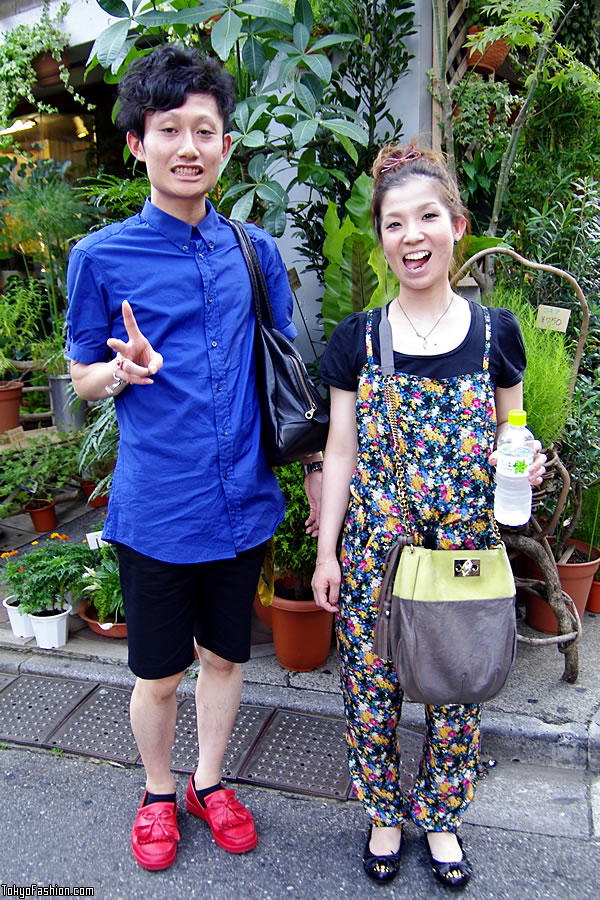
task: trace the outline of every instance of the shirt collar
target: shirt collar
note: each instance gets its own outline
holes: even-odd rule
[[[189,224],[166,213],[157,207],[147,198],[141,213],[141,219],[158,231],[167,239],[183,250],[187,252],[192,239],[198,240],[197,234],[192,238],[192,228]],[[205,200],[206,206],[206,216],[197,226],[200,240],[205,244],[207,249],[212,250],[216,244],[219,216],[209,200]]]

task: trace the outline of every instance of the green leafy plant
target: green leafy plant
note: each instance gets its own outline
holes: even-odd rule
[[[29,276],[25,277],[11,276],[0,294],[0,375],[16,369],[15,363],[31,358],[31,346],[43,336],[43,320],[46,309],[46,294],[43,284],[37,279]]]
[[[82,592],[84,585],[83,577],[85,566],[90,560],[91,552],[86,543],[70,543],[66,535],[55,533],[45,542],[36,546],[16,558],[12,557],[5,564],[3,574],[19,604],[19,610],[23,614],[65,609],[68,603],[66,595],[71,591],[75,597]]]
[[[53,160],[26,158],[24,162],[15,161],[11,179],[6,182],[0,195],[0,222],[3,226],[0,241],[0,247],[20,254],[25,262],[32,259],[40,265],[47,285],[49,306],[49,329],[52,336],[62,335],[62,316],[66,303],[66,266],[69,249],[75,239],[85,233],[92,218],[92,208],[74,192],[68,175],[69,163],[57,163]]]
[[[95,551],[98,557],[96,561],[85,566],[83,577],[84,584],[83,591],[87,596],[89,601],[95,608],[99,623],[103,623],[107,618],[115,622],[124,620],[124,607],[119,572],[119,566],[115,547],[111,544],[106,544]]]
[[[571,477],[571,487],[568,501],[559,529],[562,542],[566,541],[574,532],[579,522],[585,493],[600,484],[600,369],[592,376],[579,374],[576,380],[569,417],[560,444],[560,456]]]
[[[329,262],[325,272],[325,291],[322,304],[322,312],[325,337],[329,337],[335,326],[348,314],[367,308],[381,305],[393,298],[398,290],[397,280],[390,271],[370,221],[370,201],[372,190],[372,179],[363,172],[356,181],[346,207],[347,213],[341,223],[335,204],[329,201],[324,223],[326,237],[322,251]]]
[[[276,469],[275,474],[286,501],[286,517],[274,534],[274,563],[276,580],[281,575],[291,576],[293,583],[293,594],[296,599],[304,599],[316,561],[317,543],[314,537],[306,534],[305,523],[310,511],[304,488],[304,477],[302,467],[299,461]]]
[[[98,0],[101,7],[118,19],[97,38],[90,52],[88,69],[101,64],[108,82],[118,81],[133,59],[148,53],[157,42],[180,41],[187,45],[195,45],[221,59],[235,77],[239,101],[233,119],[232,165],[237,168],[235,182],[220,200],[234,218],[260,217],[262,225],[274,235],[284,233],[291,189],[298,183],[317,188],[323,180],[344,176],[316,162],[315,145],[334,138],[356,162],[358,146],[364,146],[368,137],[361,120],[352,110],[330,102],[323,93],[333,76],[333,67],[328,55],[331,49],[356,43],[358,35],[335,32],[323,35],[315,34],[313,11],[309,0],[297,0],[293,12],[279,0],[209,0],[191,7],[174,8],[169,2],[140,3],[131,10],[120,0]],[[281,175],[285,168],[291,176],[283,188]]]
[[[80,436],[77,432],[65,432],[59,439],[53,440],[46,434],[21,446],[5,448],[0,456],[0,516],[6,516],[22,508],[33,501],[48,502],[56,492],[70,484],[77,473],[77,464]]]
[[[63,52],[69,42],[69,35],[63,31],[62,25],[69,8],[68,2],[61,3],[54,15],[50,14],[48,0],[44,0],[40,20],[29,25],[21,24],[2,33],[0,44],[0,71],[2,75],[0,82],[0,128],[9,127],[15,110],[20,102],[26,101],[41,112],[52,113],[57,111],[55,107],[36,98],[33,91],[37,78],[33,63],[36,58],[43,54],[50,54],[58,63],[60,80],[77,102],[87,106],[86,102],[75,90],[69,79],[69,72],[63,60]],[[10,135],[1,139],[5,145],[10,145]]]
[[[78,457],[78,469],[82,477],[97,482],[97,486],[92,497],[109,493],[112,482],[114,463],[117,456],[119,443],[119,434],[114,401],[111,397],[106,399],[96,407],[95,416],[91,424],[84,433]]]
[[[331,82],[324,89],[324,100],[337,108],[350,109],[363,121],[367,136],[366,144],[356,146],[357,155],[354,159],[336,139],[315,141],[314,157],[328,175],[320,174],[317,187],[310,187],[307,199],[297,200],[290,211],[298,243],[297,248],[308,261],[307,271],[315,271],[320,282],[324,284],[323,244],[326,236],[322,224],[329,200],[343,210],[358,177],[369,170],[380,146],[401,136],[403,128],[402,121],[391,114],[390,97],[409,70],[411,57],[406,39],[414,33],[414,5],[410,0],[325,0],[320,5],[318,19],[321,30],[356,34],[358,39],[345,53],[337,53]],[[334,173],[341,173],[344,178],[336,177]]]
[[[544,447],[549,447],[561,437],[569,420],[570,404],[570,384],[572,373],[572,363],[564,333],[536,327],[537,311],[527,300],[523,290],[505,284],[497,283],[492,295],[486,296],[486,305],[509,308],[518,319],[523,337],[527,361],[523,386],[524,406],[527,413],[528,426]]]

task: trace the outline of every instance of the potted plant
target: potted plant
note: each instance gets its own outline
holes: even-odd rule
[[[112,481],[114,466],[118,452],[119,436],[114,400],[107,398],[99,404],[96,404],[92,412],[92,421],[84,433],[78,459],[79,472],[82,477],[81,485],[88,497],[88,502],[93,506],[106,505]]]
[[[275,473],[286,500],[286,517],[274,534],[274,558],[275,594],[273,598],[272,621],[274,645],[278,660],[283,667],[296,671],[309,671],[325,664],[331,645],[333,615],[318,607],[312,598],[310,579],[315,567],[317,547],[315,538],[306,534],[304,523],[310,512],[303,485],[304,479],[301,463],[297,462],[277,469]]]
[[[71,607],[67,594],[78,595],[83,589],[83,576],[85,563],[89,560],[90,549],[84,544],[68,544],[68,536],[55,533],[45,543],[36,545],[29,551],[7,561],[4,570],[5,577],[11,587],[20,612],[29,616],[38,646],[45,649],[60,647],[66,643],[68,632],[68,617]]]
[[[491,39],[485,40],[485,32],[488,27],[500,25],[502,21],[500,15],[495,12],[493,4],[487,0],[471,0],[468,9],[468,18],[469,22],[468,33],[470,39],[467,48],[467,66],[478,72],[489,75],[494,73],[506,59],[510,49],[509,45],[502,39],[493,40]],[[473,42],[477,42],[479,49],[472,48]]]
[[[56,527],[55,493],[70,484],[77,473],[77,460],[79,448],[79,437],[76,432],[63,437],[55,433],[38,435],[34,433],[32,437],[22,444],[5,448],[0,456],[0,497],[4,499],[0,507],[0,516],[6,516],[24,508],[30,513],[35,528],[39,531],[49,531]]]
[[[10,127],[16,106],[24,100],[40,112],[53,113],[57,111],[55,107],[36,98],[34,94],[36,84],[61,82],[76,101],[87,106],[86,102],[75,90],[69,80],[69,73],[65,51],[70,37],[62,30],[62,24],[69,9],[67,1],[61,4],[53,16],[50,12],[48,0],[44,0],[41,16],[38,21],[31,24],[20,24],[3,32],[0,44],[0,69],[2,76],[0,83],[0,128]],[[40,79],[40,65],[52,63],[53,72],[49,82],[47,71],[43,71]]]
[[[62,430],[81,427],[85,418],[86,406],[70,390],[70,377],[68,373],[68,362],[64,354],[65,339],[66,267],[69,248],[76,238],[86,233],[94,214],[91,206],[74,189],[69,177],[69,162],[61,163],[51,160],[27,158],[14,162],[12,177],[5,182],[0,197],[0,220],[3,226],[0,241],[0,249],[20,254],[27,271],[32,263],[38,265],[44,274],[47,297],[47,309],[39,337],[31,343],[31,353],[34,359],[39,360],[49,377],[55,425]]]
[[[565,335],[561,332],[538,328],[536,324],[537,309],[526,299],[523,289],[498,281],[492,294],[484,297],[486,305],[511,309],[518,319],[523,337],[527,361],[523,387],[523,407],[527,413],[527,424],[547,454],[564,433],[569,417],[571,407],[570,386],[573,370]]]
[[[116,548],[112,544],[104,543],[94,552],[97,559],[85,567],[83,576],[83,592],[85,596],[78,609],[78,613],[96,633],[118,638],[126,637],[126,628],[123,601]]]
[[[19,425],[20,417],[20,408],[24,386],[23,376],[41,367],[40,363],[31,359],[31,346],[43,337],[43,319],[46,307],[45,291],[40,280],[28,275],[21,277],[13,275],[9,279],[0,293],[0,378],[9,380],[0,380],[0,433]],[[24,373],[16,379],[11,373]]]

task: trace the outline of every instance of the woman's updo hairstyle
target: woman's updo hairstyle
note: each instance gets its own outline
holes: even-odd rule
[[[430,178],[438,182],[442,198],[453,218],[460,217],[468,218],[468,214],[462,202],[457,182],[451,175],[442,156],[429,149],[410,143],[405,145],[397,144],[388,144],[380,150],[374,163],[372,171],[374,182],[371,212],[377,237],[381,241],[381,207],[385,196],[388,191],[405,183],[408,179],[417,176]]]

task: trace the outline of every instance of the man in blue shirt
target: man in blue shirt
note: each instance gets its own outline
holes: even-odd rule
[[[234,107],[233,79],[217,62],[167,44],[137,62],[120,84],[117,124],[124,129],[131,154],[146,165],[152,191],[140,214],[87,235],[71,251],[68,272],[67,348],[75,391],[87,401],[114,395],[120,432],[120,445],[103,537],[117,544],[128,629],[129,663],[137,678],[131,701],[131,724],[146,770],[146,790],[131,834],[132,850],[140,866],[164,870],[175,860],[177,840],[175,781],[169,767],[176,719],[176,689],[197,648],[201,663],[196,695],[200,762],[187,788],[186,808],[209,824],[215,841],[229,852],[245,852],[257,845],[253,816],[221,782],[222,761],[239,706],[242,680],[241,664],[249,658],[251,610],[266,543],[284,517],[284,499],[262,452],[253,349],[255,317],[249,276],[233,231],[207,200],[232,143],[227,124]],[[269,286],[276,328],[293,338],[292,301],[286,270],[272,238],[258,227],[248,226]],[[305,461],[306,487],[311,509],[306,531],[317,534],[320,490],[319,455]]]

